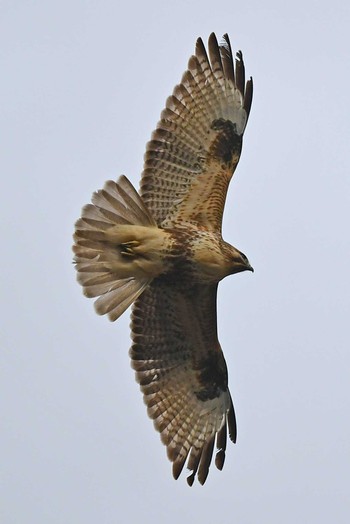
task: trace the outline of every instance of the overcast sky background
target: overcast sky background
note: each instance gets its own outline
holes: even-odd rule
[[[0,1],[1,192],[2,296],[1,333],[2,466],[4,477],[0,519],[3,524],[106,524],[130,522],[273,524],[349,522],[350,450],[349,334],[350,314],[349,258],[350,186],[349,161],[350,115],[349,94],[350,9],[348,1],[199,1],[154,2],[86,1],[10,1]],[[219,287],[219,336],[226,358],[238,422],[238,444],[229,444],[224,472],[212,468],[205,486],[188,487],[184,475],[174,482],[165,450],[147,414],[129,362],[129,313],[113,324],[98,316],[76,282],[71,249],[73,225],[94,190],[123,173],[138,187],[145,145],[175,84],[179,82],[198,35],[206,40],[211,31],[230,34],[233,49],[243,49],[247,74],[254,77],[255,93],[241,161],[230,188],[224,216],[224,238],[247,254],[256,271],[227,278]]]

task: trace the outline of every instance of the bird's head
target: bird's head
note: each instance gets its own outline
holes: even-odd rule
[[[248,270],[254,272],[254,270],[249,261],[246,255],[233,246],[229,246],[230,248],[230,274],[233,274]]]

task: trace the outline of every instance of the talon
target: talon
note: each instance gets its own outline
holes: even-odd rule
[[[134,240],[132,241],[131,241],[120,244],[121,252],[122,255],[129,256],[135,256],[135,252],[134,252],[133,248],[139,246],[140,243],[138,241]]]

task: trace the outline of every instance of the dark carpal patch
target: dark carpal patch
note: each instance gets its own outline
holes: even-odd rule
[[[216,131],[217,135],[210,149],[210,152],[213,156],[226,164],[230,164],[234,156],[239,156],[242,148],[242,135],[237,134],[236,124],[221,118],[213,121],[210,128]]]
[[[199,362],[195,368],[197,372],[197,378],[202,387],[201,389],[195,392],[198,399],[202,401],[210,400],[219,397],[221,393],[227,390],[228,383],[227,366],[221,352],[218,352],[210,355],[207,359]]]

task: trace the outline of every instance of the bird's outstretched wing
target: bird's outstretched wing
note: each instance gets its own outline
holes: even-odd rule
[[[227,384],[227,367],[217,338],[216,315],[216,303],[217,285],[198,285],[187,291],[179,289],[174,281],[170,281],[165,277],[159,277],[152,282],[134,304],[132,316],[132,333],[133,343],[130,353],[137,380],[140,385],[148,411],[167,448],[168,457],[173,463],[173,476],[178,478],[187,460],[187,467],[192,472],[187,480],[191,486],[197,473],[199,482],[203,484],[207,477],[216,440],[217,453],[215,463],[218,468],[222,469],[225,457],[227,430],[232,441],[236,440],[236,424],[234,410]]]
[[[240,157],[242,138],[249,114],[252,100],[252,78],[245,82],[245,73],[242,53],[238,52],[234,61],[228,35],[224,35],[222,44],[218,44],[215,34],[211,34],[208,41],[209,58],[201,39],[197,39],[195,55],[190,58],[187,70],[167,101],[151,140],[147,145],[144,168],[141,181],[141,196],[159,225],[169,227],[180,222],[189,222],[212,231],[221,231],[222,217],[228,185]]]
[[[149,413],[167,448],[168,455],[173,464],[173,475],[177,479],[186,463],[190,472],[188,482],[191,486],[196,475],[200,483],[205,483],[215,447],[217,469],[223,469],[227,436],[236,441],[236,424],[234,410],[228,386],[226,363],[217,338],[216,303],[217,282],[224,274],[215,264],[216,256],[225,261],[221,231],[222,217],[228,185],[239,160],[243,135],[252,102],[252,79],[246,83],[242,55],[239,51],[234,62],[227,34],[220,46],[212,33],[208,43],[209,58],[201,39],[197,41],[195,53],[190,59],[187,71],[169,99],[147,148],[141,182],[141,199],[124,176],[116,182],[107,182],[104,188],[93,195],[92,203],[84,207],[81,218],[76,223],[74,252],[79,281],[88,297],[97,297],[96,308],[100,314],[108,313],[113,321],[135,300],[132,316],[132,339],[131,358]],[[145,234],[152,248],[143,251]],[[191,236],[191,250],[182,240]],[[202,232],[207,239],[207,246],[201,236]],[[251,268],[246,260],[244,269]]]

